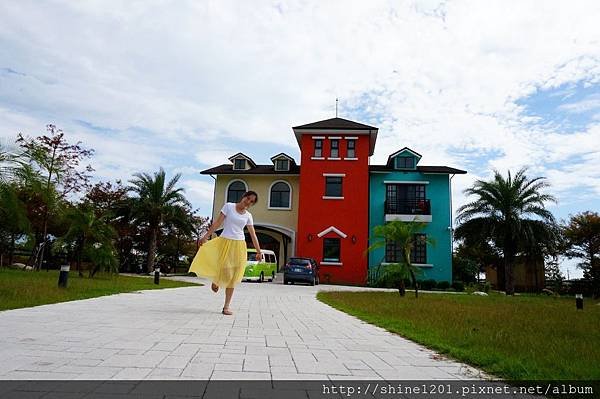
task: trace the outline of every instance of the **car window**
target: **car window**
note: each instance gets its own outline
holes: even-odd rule
[[[266,255],[267,259],[268,264],[269,263],[273,263],[275,262],[274,257],[274,255],[272,254],[268,254]]]
[[[256,258],[256,253],[254,252],[248,252],[247,255],[247,260],[250,261],[254,261],[256,260],[255,256]]]
[[[305,266],[309,264],[310,263],[309,260],[305,259],[296,259],[292,258],[291,260],[290,258],[290,264],[297,265]]]

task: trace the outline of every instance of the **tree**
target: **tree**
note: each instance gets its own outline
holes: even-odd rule
[[[588,211],[571,216],[567,224],[563,226],[563,232],[566,240],[567,250],[566,255],[570,258],[578,258],[582,260],[578,265],[584,272],[584,278],[590,281],[592,286],[592,292],[595,298],[600,297],[600,214]]]
[[[545,202],[556,202],[554,196],[540,192],[550,186],[542,176],[530,179],[525,175],[527,170],[523,168],[512,177],[510,170],[506,179],[498,171],[494,171],[494,178],[490,181],[477,180],[472,187],[465,190],[465,194],[476,196],[475,200],[462,206],[458,210],[457,220],[459,224],[456,231],[456,237],[461,238],[470,237],[472,241],[487,241],[500,250],[503,257],[505,291],[507,295],[514,295],[514,284],[513,269],[515,262],[515,258],[519,252],[527,254],[527,250],[546,243],[556,230],[556,223],[552,213],[545,208]]]
[[[43,202],[42,223],[42,229],[40,253],[36,267],[39,271],[43,263],[48,230],[48,221],[50,213],[54,211],[52,206],[55,202],[50,198],[51,192],[56,192],[60,200],[64,200],[68,194],[78,192],[89,186],[90,172],[94,170],[88,164],[83,171],[79,170],[79,164],[85,158],[91,157],[94,151],[82,148],[79,141],[76,145],[68,144],[64,137],[64,132],[54,125],[50,124],[46,126],[49,135],[40,136],[34,139],[26,137],[19,133],[16,142],[23,151],[23,155],[29,163],[45,180],[45,185],[41,187],[41,194]]]
[[[9,265],[13,263],[13,256],[15,248],[15,242],[21,235],[30,231],[30,224],[28,219],[25,205],[19,197],[17,184],[13,183],[0,182],[0,260],[0,267],[3,263],[3,255],[8,249],[9,257],[8,261]]]
[[[147,224],[148,232],[147,273],[153,272],[157,245],[157,239],[160,229],[167,218],[177,213],[177,208],[189,206],[188,202],[182,194],[184,189],[175,187],[182,174],[178,174],[166,184],[166,175],[162,168],[152,176],[146,173],[139,173],[134,175],[135,179],[131,180],[129,190],[133,192],[138,196],[133,199],[132,210],[133,214],[138,221]]]
[[[98,217],[90,206],[86,203],[82,203],[77,206],[71,207],[65,212],[64,217],[70,226],[67,232],[61,239],[64,242],[72,242],[74,245],[74,250],[76,257],[76,267],[79,275],[82,276],[81,267],[82,258],[84,254],[93,254],[97,252],[100,247],[110,249],[101,253],[104,260],[112,251],[112,240],[115,235],[115,231],[106,221],[108,215]],[[90,278],[96,273],[97,269],[95,266],[90,272]],[[93,263],[96,259],[92,257]]]
[[[405,278],[410,277],[412,283],[415,288],[415,296],[418,297],[418,286],[416,276],[421,273],[420,269],[412,264],[411,259],[411,253],[418,239],[425,244],[433,244],[433,242],[429,237],[417,234],[425,228],[425,223],[413,222],[391,221],[384,225],[376,226],[373,230],[373,235],[376,240],[372,245],[368,247],[367,251],[371,251],[380,248],[384,248],[390,243],[395,243],[400,259],[396,262],[386,265],[385,273],[392,274],[397,283],[400,296],[405,296]]]

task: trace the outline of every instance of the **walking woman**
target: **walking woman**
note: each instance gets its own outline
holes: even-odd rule
[[[246,191],[238,203],[226,203],[221,210],[219,215],[206,233],[200,240],[200,247],[190,267],[189,272],[193,272],[197,275],[206,277],[212,280],[211,289],[216,293],[220,287],[225,287],[225,301],[222,313],[226,315],[232,315],[230,304],[235,286],[242,280],[247,260],[247,256],[244,227],[248,228],[256,253],[256,260],[261,260],[261,252],[258,240],[253,225],[253,218],[248,208],[256,203],[258,199],[257,193],[253,191]],[[221,236],[209,241],[207,240],[220,225],[223,224],[223,230]]]

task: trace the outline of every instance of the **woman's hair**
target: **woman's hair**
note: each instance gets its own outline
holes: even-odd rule
[[[256,192],[254,191],[246,191],[242,196],[242,198],[248,197],[253,195],[255,198],[256,199],[254,203],[255,205],[258,201],[258,196]]]

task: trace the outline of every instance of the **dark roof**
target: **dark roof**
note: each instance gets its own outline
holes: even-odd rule
[[[257,165],[251,169],[245,170],[234,170],[231,164],[223,164],[200,172],[202,174],[208,175],[212,174],[219,175],[233,174],[244,175],[270,174],[277,175],[294,175],[300,173],[300,166],[293,164],[290,165],[290,171],[274,171],[274,165]]]
[[[466,174],[467,171],[445,166],[417,166],[416,170],[417,172],[426,173],[451,174]],[[404,171],[411,171],[409,170],[402,170],[394,169],[386,165],[369,165],[369,172],[381,172]]]
[[[292,129],[314,129],[325,130],[329,129],[342,130],[346,129],[351,130],[377,130],[378,128],[371,126],[348,120],[341,118],[336,118],[329,119],[311,123],[294,127]]]

